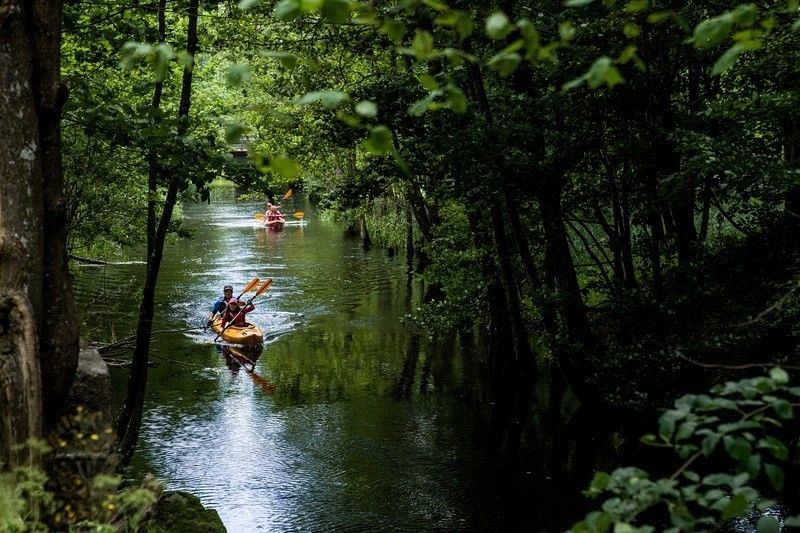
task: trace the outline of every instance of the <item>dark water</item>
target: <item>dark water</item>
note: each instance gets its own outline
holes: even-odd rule
[[[152,348],[159,367],[151,370],[144,421],[134,466],[135,473],[153,472],[170,488],[194,492],[209,507],[216,508],[230,531],[275,530],[479,530],[541,525],[549,505],[532,473],[523,468],[501,466],[483,446],[487,417],[484,363],[473,339],[460,337],[429,339],[401,321],[419,305],[421,286],[407,279],[403,258],[391,259],[380,251],[365,252],[335,224],[316,219],[306,208],[307,224],[272,232],[254,224],[255,204],[224,203],[187,207],[185,225],[195,236],[168,244],[159,282],[155,330],[178,330],[203,325],[210,306],[227,282],[239,289],[254,277],[273,277],[273,285],[247,318],[263,327],[269,337],[262,352],[244,353],[246,359],[212,344],[213,335],[202,330],[159,334]],[[81,267],[77,273],[79,300],[85,309],[84,337],[106,340],[131,335],[138,302],[136,295],[145,271],[142,263],[99,267]],[[127,372],[115,369],[113,377],[117,397],[122,395]],[[254,373],[247,372],[247,359],[255,360]]]

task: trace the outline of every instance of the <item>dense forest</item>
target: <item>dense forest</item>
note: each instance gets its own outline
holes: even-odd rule
[[[433,338],[477,330],[490,414],[478,438],[489,456],[507,465],[541,453],[554,479],[581,463],[581,433],[603,431],[625,435],[616,464],[588,464],[564,487],[563,514],[547,528],[586,531],[716,530],[743,516],[760,532],[799,525],[798,444],[796,376],[800,215],[800,11],[797,0],[743,4],[633,0],[504,1],[486,2],[307,0],[216,2],[193,0],[32,2],[0,4],[0,192],[3,374],[0,507],[13,531],[64,529],[66,524],[103,524],[118,530],[148,528],[159,491],[153,479],[123,485],[118,475],[91,492],[64,486],[75,471],[47,451],[89,422],[64,402],[76,371],[81,333],[70,274],[84,261],[144,260],[145,264],[125,390],[112,432],[90,427],[99,449],[120,459],[93,468],[108,475],[132,462],[144,415],[159,272],[170,243],[195,238],[184,225],[184,209],[233,184],[241,200],[279,202],[287,190],[306,199],[320,215],[359,239],[360,247],[395,257],[424,288],[423,300],[404,325]],[[656,453],[653,464],[627,464]]]

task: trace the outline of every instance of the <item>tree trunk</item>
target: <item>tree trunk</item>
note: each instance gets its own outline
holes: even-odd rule
[[[0,459],[13,467],[25,459],[26,453],[15,451],[12,446],[42,434],[42,403],[47,409],[47,423],[53,423],[61,413],[60,407],[74,377],[78,354],[78,331],[66,253],[66,212],[63,194],[60,120],[67,93],[60,79],[61,2],[26,2],[6,1],[0,7],[0,140],[0,239],[0,401],[3,417],[0,426]]]
[[[506,188],[506,204],[513,237],[515,241],[535,300],[541,311],[544,328],[550,338],[551,344],[555,341],[557,334],[557,317],[555,307],[547,297],[544,283],[531,255],[529,242],[520,218],[516,202],[512,194]]]
[[[122,464],[129,464],[134,452],[141,424],[146,386],[150,343],[154,310],[156,284],[163,255],[164,242],[182,179],[180,172],[172,171],[170,180],[156,235],[152,256],[148,259],[147,272],[139,314],[134,351],[126,396],[117,426],[118,445]],[[184,68],[179,108],[178,135],[186,134],[189,124],[189,112],[191,104],[192,71]],[[187,10],[188,18],[187,41],[186,52],[194,57],[197,50],[198,0],[190,0]]]
[[[151,146],[148,152],[148,195],[147,218],[147,251],[146,260],[149,261],[154,249],[156,238],[156,219],[157,187],[159,172],[157,148]],[[151,127],[155,128],[157,121],[156,117],[160,107],[163,91],[163,81],[156,80],[151,103]],[[165,18],[166,0],[159,0],[157,10],[159,43],[163,43],[166,38]]]
[[[413,221],[413,214],[409,205],[405,210],[406,236],[406,256],[407,270],[410,274],[414,269],[414,244]]]
[[[589,356],[597,354],[599,346],[592,332],[583,301],[572,256],[570,252],[567,233],[561,203],[561,180],[557,175],[540,180],[541,185],[538,192],[540,210],[545,233],[546,259],[548,269],[554,277],[558,293],[558,306],[566,328],[567,334],[573,345],[571,349],[555,350],[554,353],[566,381],[581,402],[594,407],[600,407],[600,399],[596,391],[589,383],[584,371]]]
[[[368,251],[371,247],[371,240],[367,224],[365,213],[361,212],[359,216],[359,232],[363,249]]]

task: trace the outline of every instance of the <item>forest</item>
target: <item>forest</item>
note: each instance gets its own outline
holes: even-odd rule
[[[800,284],[800,1],[742,3],[652,0],[390,0],[242,0],[236,3],[193,0],[6,0],[0,4],[0,398],[0,531],[368,530],[779,531],[800,527],[800,386]],[[241,351],[220,330],[212,342],[210,306],[229,283],[266,331],[257,351]],[[279,205],[287,219],[274,228],[261,225],[266,203]],[[100,382],[87,377],[88,357],[96,357]],[[242,445],[251,461],[220,452]]]

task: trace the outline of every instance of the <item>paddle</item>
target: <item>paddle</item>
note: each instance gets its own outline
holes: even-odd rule
[[[295,219],[302,220],[304,217],[304,213],[300,211],[296,212],[292,215]],[[258,212],[253,216],[257,219],[262,220],[266,217],[265,213]]]
[[[245,286],[243,290],[237,298],[237,301],[244,294],[255,288],[260,281],[258,277],[255,277]],[[212,315],[207,322],[206,327],[211,324],[216,317],[220,313],[218,312]]]
[[[293,193],[291,187],[283,197],[282,199],[285,200],[287,200],[291,198]]]
[[[268,289],[272,282],[272,278],[269,278],[258,290],[254,296],[250,298],[234,317],[217,335],[212,342],[216,342],[225,331],[232,325],[242,312],[244,308],[250,305],[255,298],[263,293]]]

